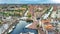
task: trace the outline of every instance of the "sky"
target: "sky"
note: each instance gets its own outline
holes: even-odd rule
[[[0,0],[0,4],[47,4],[52,3],[50,4],[56,3],[60,3],[60,1],[58,0]]]

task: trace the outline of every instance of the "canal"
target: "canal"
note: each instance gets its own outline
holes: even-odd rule
[[[24,33],[31,32],[35,34],[37,34],[37,30],[32,30],[24,27],[29,24],[30,23],[28,23],[25,21],[19,21],[19,22],[11,33],[12,34],[20,34],[22,31]]]

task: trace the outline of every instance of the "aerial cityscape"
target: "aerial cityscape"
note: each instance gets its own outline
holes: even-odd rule
[[[21,5],[15,4],[5,4],[7,5],[2,4],[1,6],[0,4],[0,34],[60,34],[60,5],[52,5],[48,4],[46,5],[44,4],[40,5],[42,4],[38,5],[34,4],[35,5],[31,4],[27,5],[29,4],[25,5],[27,4],[19,4]]]

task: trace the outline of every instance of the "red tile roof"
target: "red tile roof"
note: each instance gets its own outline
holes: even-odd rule
[[[42,20],[41,22],[45,24],[46,23],[50,23],[50,20]]]
[[[53,6],[53,11],[56,11],[57,10],[57,6]]]

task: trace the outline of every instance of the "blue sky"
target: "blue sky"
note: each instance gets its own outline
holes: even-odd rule
[[[46,3],[44,4],[55,3],[60,3],[60,1],[58,0],[0,0],[0,4],[43,4]]]

